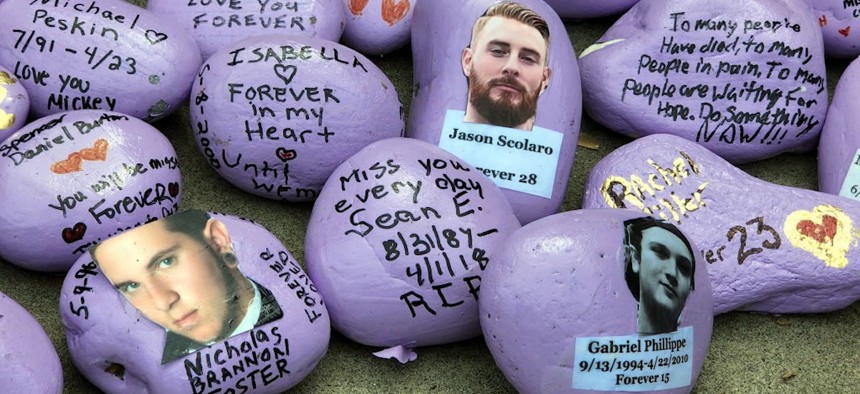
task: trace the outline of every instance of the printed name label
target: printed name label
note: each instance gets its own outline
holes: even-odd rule
[[[604,391],[632,391],[639,392],[661,390],[691,386],[693,359],[693,327],[681,327],[677,332],[648,336],[633,335],[627,336],[577,338],[574,365],[572,388],[577,389]]]
[[[546,198],[551,198],[554,186],[555,176],[560,154],[563,134],[555,131],[534,126],[531,132],[492,125],[463,122],[464,111],[448,110],[446,115],[440,140],[439,147],[457,156],[476,168],[487,176],[499,187],[522,192]]]

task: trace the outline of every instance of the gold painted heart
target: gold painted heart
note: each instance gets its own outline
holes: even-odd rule
[[[15,120],[15,115],[6,112],[0,107],[0,130],[4,130],[11,127]],[[6,99],[8,93],[6,88],[0,85],[0,104]]]
[[[786,219],[783,230],[792,245],[811,253],[822,261],[828,266],[834,268],[844,268],[848,263],[846,255],[851,245],[853,238],[853,231],[851,218],[846,215],[837,207],[828,205],[821,205],[816,207],[811,211],[799,210],[791,213]]]

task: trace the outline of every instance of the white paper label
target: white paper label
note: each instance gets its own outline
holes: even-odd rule
[[[857,149],[853,159],[847,171],[846,175],[839,193],[839,196],[846,197],[860,201],[860,149]]]
[[[447,110],[439,147],[453,154],[484,173],[499,187],[548,198],[552,196],[556,171],[559,159],[563,137],[562,133],[534,126],[531,131],[527,131],[485,124],[463,122],[464,111]]]
[[[693,327],[683,327],[672,333],[645,336],[637,335],[626,336],[577,338],[575,355],[572,388],[576,389],[606,391],[653,391],[691,386],[693,359]]]

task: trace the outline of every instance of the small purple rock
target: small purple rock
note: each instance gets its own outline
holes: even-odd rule
[[[353,341],[372,346],[412,348],[453,342],[480,335],[477,300],[483,272],[493,261],[502,242],[519,224],[503,194],[486,177],[451,154],[422,141],[405,138],[393,138],[374,143],[350,158],[335,170],[315,203],[309,222],[305,243],[305,253],[308,272],[325,300],[335,328]]]

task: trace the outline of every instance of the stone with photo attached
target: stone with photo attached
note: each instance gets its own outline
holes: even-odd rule
[[[713,318],[713,301],[708,279],[708,267],[695,244],[673,225],[638,212],[603,209],[586,209],[555,214],[528,224],[511,234],[484,275],[479,308],[484,339],[496,363],[514,387],[521,393],[560,393],[606,391],[690,392],[704,363],[711,337]]]
[[[860,299],[860,251],[857,247],[857,224],[860,219],[860,202],[815,191],[777,185],[754,178],[703,147],[681,137],[664,134],[643,137],[615,150],[595,165],[587,178],[583,208],[625,208],[673,221],[701,249],[703,261],[707,263],[714,295],[715,315],[735,310],[769,313],[818,313],[842,309]]]

